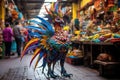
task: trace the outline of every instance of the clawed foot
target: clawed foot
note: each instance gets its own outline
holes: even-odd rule
[[[51,73],[48,73],[47,75],[52,78],[57,79],[55,78],[59,77],[59,75],[55,75],[52,71]]]
[[[71,74],[63,73],[62,75],[63,77],[67,77],[71,78],[72,75],[73,77],[73,74]]]
[[[61,73],[61,74],[63,77],[67,77],[71,78],[72,75],[73,77],[73,74],[68,74],[64,68],[62,68]]]

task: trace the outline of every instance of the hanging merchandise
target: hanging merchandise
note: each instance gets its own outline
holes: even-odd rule
[[[15,9],[18,13],[18,19],[20,20],[24,20],[22,12],[21,13],[17,7],[16,5],[15,8]]]
[[[108,2],[108,7],[113,7],[114,5],[114,0],[107,0]]]
[[[111,11],[116,11],[118,8],[116,5],[112,7],[108,10]]]
[[[14,9],[15,11],[19,12],[19,10],[15,4]]]
[[[16,20],[23,20],[23,15],[19,10],[18,8],[13,1],[13,0],[12,1],[10,4],[9,2],[7,8],[8,12],[7,10],[8,14],[7,12],[8,17],[11,17],[12,18],[12,22],[14,22]]]
[[[95,13],[94,12],[94,6],[91,6],[89,7],[90,13],[91,14]]]
[[[23,18],[23,14],[20,12],[19,11],[18,18],[18,19],[22,19]]]
[[[116,2],[118,1],[114,0],[106,0],[105,2],[105,6],[109,11],[110,8],[114,9],[115,7],[114,8],[115,4],[118,4]]]
[[[18,12],[14,10],[12,11],[11,12],[13,20],[13,21],[17,19],[18,17]]]
[[[94,6],[97,12],[98,11],[99,11],[103,9],[104,7],[104,0],[95,0],[94,5]]]
[[[94,5],[89,7],[90,13],[90,18],[91,20],[95,19],[96,15],[96,11],[94,7]]]
[[[7,6],[8,12],[7,10],[8,14],[7,12],[8,17],[11,17],[13,22],[15,20],[18,18],[18,13],[15,9],[15,7],[13,3],[8,3],[8,8]]]

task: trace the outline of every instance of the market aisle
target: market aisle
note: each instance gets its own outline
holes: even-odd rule
[[[41,73],[41,68],[37,68],[35,71],[33,70],[34,62],[33,65],[31,67],[27,67],[29,66],[29,62],[32,56],[33,55],[26,55],[20,63],[20,58],[14,57],[13,57],[9,59],[4,59],[0,60],[0,80],[120,80],[118,79],[106,79],[102,77],[99,76],[97,71],[86,67],[80,66],[75,66],[65,63],[65,68],[67,69],[68,73],[72,73],[73,75],[74,76],[70,78],[72,79],[60,77],[56,79],[49,79],[46,77],[45,77],[46,75]],[[59,61],[56,65],[55,70],[56,74],[60,75]],[[48,69],[45,69],[45,74],[47,70]],[[41,63],[40,61],[39,66]]]

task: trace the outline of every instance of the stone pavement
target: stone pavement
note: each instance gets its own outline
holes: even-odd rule
[[[55,79],[49,78],[46,76],[47,68],[45,68],[45,73],[41,73],[41,68],[37,67],[35,71],[34,72],[33,66],[34,68],[35,59],[31,67],[29,67],[29,63],[32,56],[33,55],[27,55],[22,59],[24,60],[20,61],[20,58],[17,57],[13,57],[9,59],[1,59],[0,62],[0,80],[120,80],[120,79],[113,79],[115,78],[110,79],[104,78],[98,75],[100,74],[96,71],[96,70],[88,68],[89,67],[79,66],[74,66],[67,63],[65,63],[65,67],[68,73],[72,73],[74,75],[70,78],[59,77]],[[59,62],[58,62],[55,67],[55,70],[56,74],[60,75],[60,69]],[[40,62],[38,66],[40,66],[41,62]]]

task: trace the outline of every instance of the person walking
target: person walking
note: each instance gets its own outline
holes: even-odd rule
[[[21,54],[22,39],[21,30],[21,26],[18,20],[17,22],[16,20],[15,25],[13,28],[13,33],[17,46],[17,52],[19,58]]]
[[[5,23],[5,28],[3,30],[3,38],[5,45],[5,58],[10,58],[11,47],[13,34],[12,29],[9,23]]]

